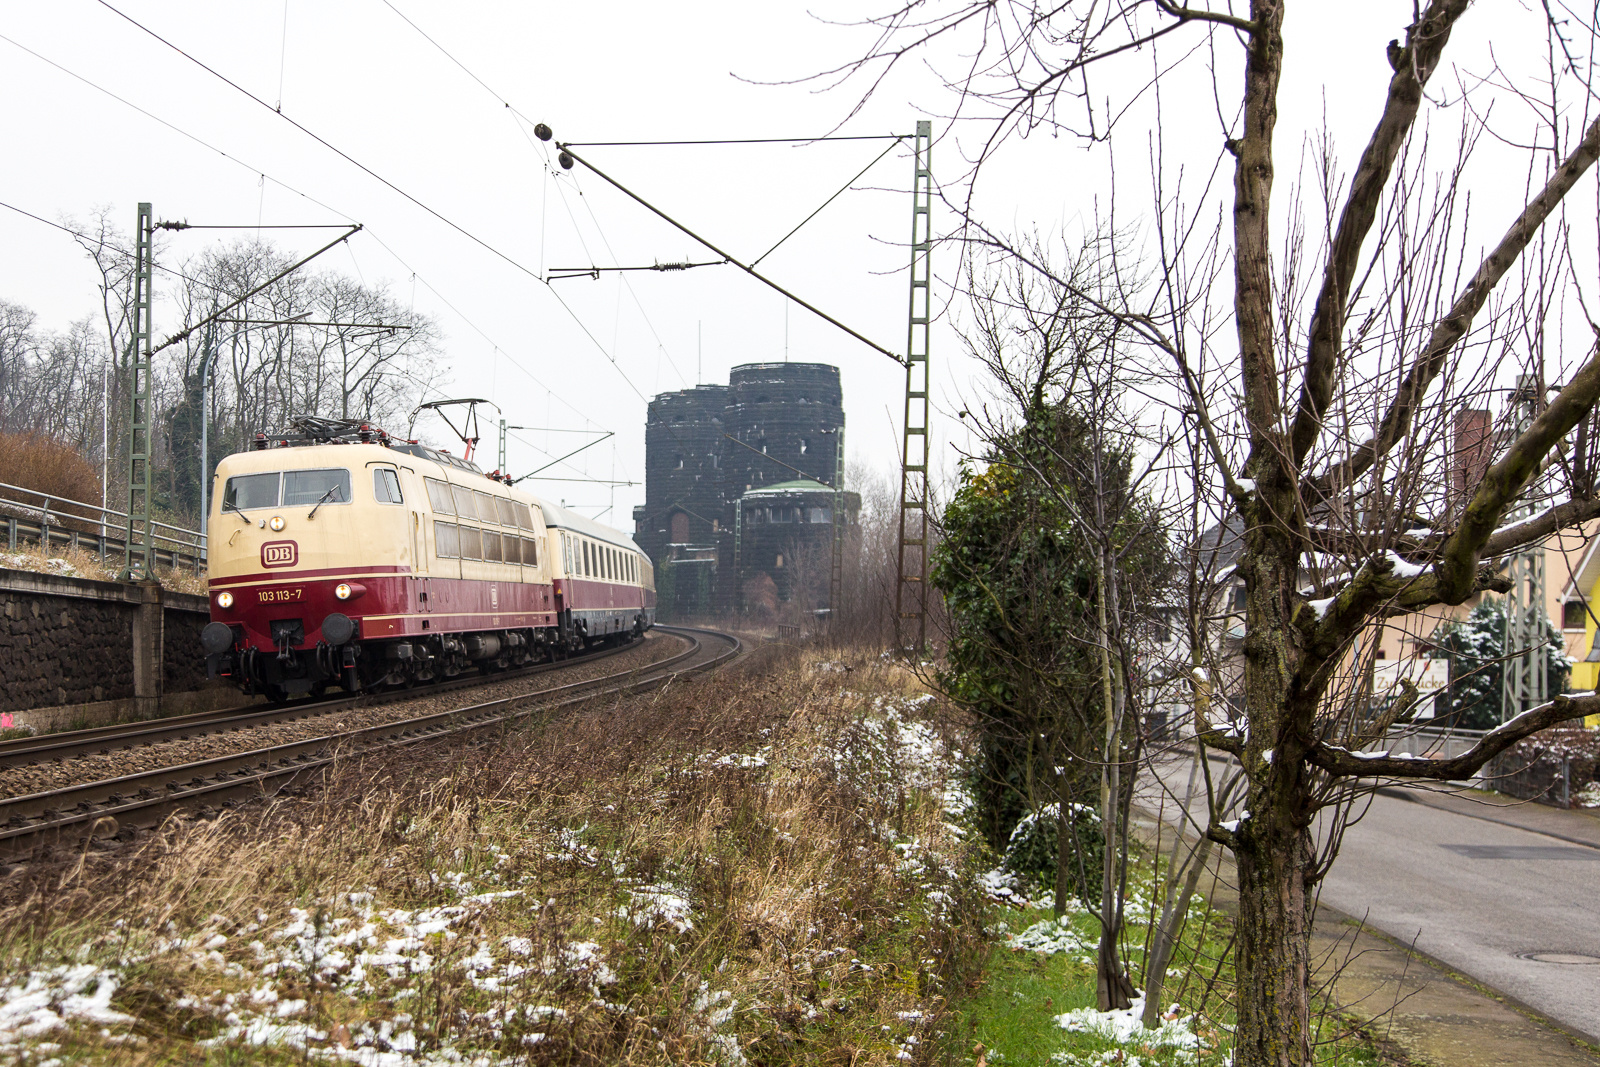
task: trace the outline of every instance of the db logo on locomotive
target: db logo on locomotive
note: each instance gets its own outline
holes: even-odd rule
[[[297,541],[289,540],[264,543],[261,547],[261,562],[264,567],[271,568],[292,567],[297,563],[298,555]]]

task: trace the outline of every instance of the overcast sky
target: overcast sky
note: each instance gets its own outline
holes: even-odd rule
[[[729,266],[541,283],[547,269],[713,258],[581,169],[562,174],[505,103],[572,142],[763,137],[910,132],[917,118],[947,114],[953,103],[923,66],[907,65],[852,118],[853,87],[820,93],[816,85],[763,85],[838,65],[871,38],[815,17],[861,4],[739,3],[538,4],[359,0],[182,3],[114,0],[115,7],[274,106],[496,251],[489,251],[93,0],[0,1],[0,200],[49,219],[85,215],[104,204],[127,230],[142,199],[162,218],[245,226],[359,220],[367,230],[317,264],[358,275],[439,320],[452,395],[492,396],[513,424],[616,432],[565,474],[641,481],[633,488],[547,482],[537,490],[631,528],[631,506],[643,500],[643,427],[648,396],[702,382],[723,382],[735,363],[785,359],[836,363],[843,371],[850,454],[886,472],[896,464],[903,372],[900,367]],[[736,256],[758,257],[886,148],[885,141],[809,145],[583,149],[594,163]],[[898,148],[761,265],[790,289],[892,351],[905,348],[909,157]],[[1280,159],[1293,163],[1306,132],[1326,120],[1352,162],[1377,115],[1388,76],[1383,47],[1412,17],[1406,2],[1294,4],[1286,24],[1290,53],[1278,137]],[[995,227],[1051,232],[1080,223],[1108,196],[1111,156],[1069,138],[1039,137],[1017,147],[985,179],[977,205]],[[32,307],[52,329],[96,310],[95,270],[67,235],[0,209],[0,297]],[[1167,169],[1210,170],[1232,109],[1225,84],[1221,112],[1210,94],[1204,53],[1168,84]],[[934,337],[937,449],[945,461],[968,441],[949,413],[983,391],[947,323]],[[1134,218],[1149,201],[1148,139],[1123,139],[1116,159],[1119,213]],[[1504,49],[1526,46],[1480,2],[1463,22],[1457,60],[1484,63],[1491,38]],[[512,444],[510,470],[518,473],[544,462],[536,447],[564,452],[575,437],[528,432]],[[169,265],[228,236],[194,231],[168,241]],[[206,147],[15,47],[20,44],[206,143]],[[275,234],[286,251],[308,251],[325,238],[317,231]],[[1149,59],[1133,57],[1125,75],[1107,77],[1110,96],[1149,71]],[[1219,38],[1216,62],[1232,79],[1239,66],[1238,45]],[[936,148],[936,174],[961,172],[956,144]],[[490,88],[484,88],[402,20],[398,8]],[[169,333],[159,277],[155,335]],[[956,258],[950,250],[935,265],[947,282]],[[1503,179],[1517,195],[1523,175]]]

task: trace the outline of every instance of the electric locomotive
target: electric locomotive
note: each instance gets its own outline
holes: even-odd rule
[[[629,536],[513,487],[469,462],[415,442],[396,442],[366,423],[296,419],[297,433],[256,435],[252,449],[221,461],[208,525],[210,621],[201,634],[210,677],[231,677],[246,691],[278,701],[335,687],[350,691],[433,681],[473,669],[504,669],[641,636],[655,621],[653,565]]]

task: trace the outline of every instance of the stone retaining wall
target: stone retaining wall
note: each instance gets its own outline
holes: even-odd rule
[[[206,597],[167,591],[152,583],[122,584],[0,568],[0,712],[9,713],[15,725],[45,730],[200,710],[242,702],[235,688],[207,680],[198,634],[210,617]]]

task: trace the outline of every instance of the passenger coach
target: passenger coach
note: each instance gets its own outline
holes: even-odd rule
[[[592,643],[638,637],[655,621],[653,570],[647,556],[623,533],[517,490],[460,459],[418,444],[391,444],[382,432],[352,425],[345,434],[258,436],[254,450],[227,457],[216,469],[216,504],[209,518],[209,586],[212,620],[202,635],[209,671],[276,700],[337,685],[349,690],[432,681],[472,668],[504,668],[578,652]]]

